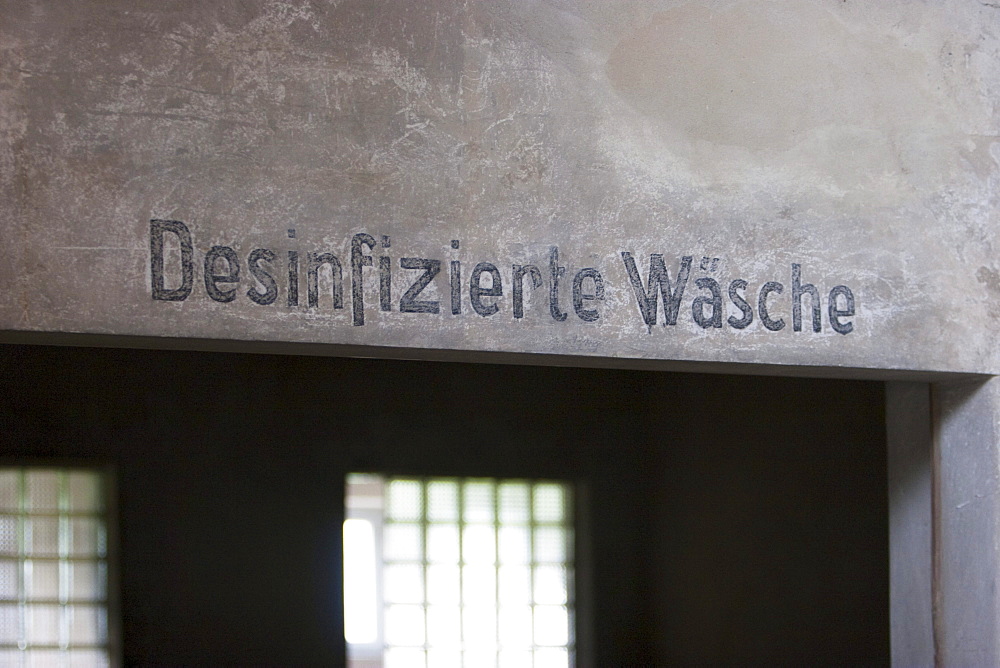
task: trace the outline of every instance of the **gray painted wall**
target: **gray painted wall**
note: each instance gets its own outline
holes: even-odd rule
[[[989,3],[808,1],[470,2],[92,2],[68,9],[54,2],[4,2],[0,41],[0,206],[6,215],[0,230],[0,329],[12,332],[66,332],[583,355],[595,357],[982,372],[1000,370],[996,327],[1000,271],[995,252],[1000,80],[998,10]],[[192,291],[184,301],[153,300],[150,219],[183,220],[192,237]],[[630,253],[645,286],[651,254],[661,254],[672,283],[692,257],[676,325],[645,325],[622,253]],[[316,307],[307,306],[309,252],[335,254],[344,270],[343,309],[335,309],[324,267]],[[209,297],[203,260],[212,246],[232,247],[241,270],[239,281],[207,281],[234,300],[223,304]],[[401,266],[401,258],[441,260],[441,271],[416,299],[439,304],[437,313],[399,312],[408,287],[422,272]],[[811,331],[811,296],[802,296],[803,331],[793,331],[792,266],[820,295],[820,333]],[[275,303],[259,306],[246,294],[267,295],[246,266],[254,249],[271,249],[275,260],[261,264],[276,282]],[[472,271],[482,261],[498,269],[503,295],[469,295]],[[166,233],[163,289],[182,286],[178,237]],[[840,284],[852,290],[855,313],[835,317],[846,335],[831,327],[830,291]],[[357,232],[373,235],[373,267],[352,271],[351,242]],[[524,277],[523,318],[514,317],[514,265],[537,265],[541,286]],[[740,278],[754,321],[742,329],[729,325],[744,315],[726,292]],[[299,253],[299,305],[288,306],[289,250]],[[769,281],[784,287],[765,296],[770,318],[785,328],[769,331],[756,307],[761,288]],[[461,261],[460,315],[451,314],[450,262]],[[379,310],[380,256],[392,267],[387,312]],[[574,276],[587,267],[601,272],[603,300],[591,274],[580,274],[580,318],[572,300]],[[551,249],[556,246],[564,270],[552,305]],[[351,282],[358,273],[365,325],[356,327]],[[713,327],[712,281],[720,285],[719,328]],[[223,258],[207,273],[232,278],[233,266]],[[842,291],[833,309],[852,311]]]

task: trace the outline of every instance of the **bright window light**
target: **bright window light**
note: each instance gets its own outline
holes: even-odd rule
[[[344,589],[345,611],[350,611],[345,616],[345,636],[348,643],[356,644],[375,643],[378,638],[378,623],[376,573],[376,552],[374,527],[370,521],[358,519],[349,519],[344,523],[343,538],[345,547],[344,560]]]
[[[505,666],[569,668],[573,655],[573,547],[571,489],[567,484],[545,481],[446,478],[387,477],[367,474],[349,476],[347,487],[347,519],[344,526],[345,628],[350,666],[371,667]]]
[[[0,468],[0,666],[106,666],[110,663],[108,643],[108,548],[105,500],[105,478],[100,472],[85,469],[37,468]]]

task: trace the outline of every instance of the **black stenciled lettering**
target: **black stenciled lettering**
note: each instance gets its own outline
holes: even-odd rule
[[[768,295],[773,292],[781,294],[784,287],[781,283],[770,281],[764,284],[759,292],[758,301],[758,311],[761,321],[768,330],[773,331],[780,331],[785,325],[784,319],[772,320],[769,316],[767,301]]]
[[[599,313],[596,308],[584,308],[585,301],[603,301],[605,297],[605,290],[603,278],[596,268],[584,268],[577,272],[574,277],[572,289],[572,297],[574,309],[578,317],[586,322],[593,322],[599,319]],[[590,293],[583,292],[583,284],[586,279],[592,280],[594,285],[594,291]]]
[[[363,267],[369,267],[373,266],[372,256],[364,254],[362,247],[366,246],[372,251],[375,247],[375,239],[368,233],[357,233],[352,238],[351,246],[352,290],[352,321],[354,326],[363,326],[365,321],[363,291]]]
[[[228,284],[240,283],[240,265],[238,256],[232,248],[225,246],[213,246],[206,254],[204,261],[204,281],[207,292],[210,298],[217,302],[226,303],[231,302],[235,299],[237,291],[235,287],[224,290],[218,287],[219,283]],[[227,268],[221,273],[217,273],[219,260],[224,260]]]
[[[461,261],[451,261],[450,264],[451,311],[453,315],[457,315],[461,313]]]
[[[400,258],[400,266],[405,269],[420,269],[424,271],[411,285],[402,296],[399,303],[399,312],[414,313],[430,313],[437,314],[440,310],[438,300],[417,300],[416,298],[431,282],[440,271],[441,261],[434,259],[412,258]]]
[[[479,262],[472,272],[470,280],[470,302],[476,313],[484,317],[492,315],[499,311],[499,305],[495,302],[484,304],[481,297],[497,297],[502,296],[502,289],[500,273],[496,266],[488,262]],[[482,273],[489,273],[493,282],[489,288],[482,288],[480,282]]]
[[[733,304],[741,311],[743,317],[737,320],[734,316],[730,316],[727,320],[730,326],[736,329],[744,329],[752,323],[753,319],[753,310],[747,302],[738,292],[738,290],[746,290],[748,283],[742,279],[736,279],[731,282],[728,289],[728,295]]]
[[[343,273],[341,261],[333,253],[324,253],[320,254],[309,252],[307,256],[307,298],[309,308],[316,308],[319,303],[319,276],[320,268],[324,265],[328,265],[330,269],[332,298],[334,309],[343,309]]]
[[[379,261],[379,282],[380,310],[384,312],[391,311],[391,259],[387,256],[380,256]]]
[[[558,266],[559,259],[558,248],[554,246],[550,248],[550,275],[549,298],[550,312],[553,318],[557,321],[565,321],[568,314],[562,311],[559,304],[559,281],[566,271],[565,267]]]
[[[533,265],[512,265],[513,295],[512,299],[513,305],[513,315],[516,320],[524,317],[523,291],[523,279],[525,275],[530,275],[533,289],[539,288],[543,283],[541,273],[537,266]]]
[[[802,331],[802,320],[801,297],[806,294],[810,295],[812,309],[812,330],[817,333],[821,331],[821,317],[820,294],[813,284],[801,284],[801,265],[792,263],[792,311],[793,331]]]
[[[249,254],[247,262],[248,268],[255,281],[255,285],[251,286],[246,293],[249,299],[259,305],[270,305],[276,300],[278,292],[277,283],[267,266],[262,266],[260,262],[273,263],[277,255],[269,249],[255,249]],[[259,292],[258,286],[263,287],[265,292]]]
[[[288,280],[287,305],[290,307],[298,306],[299,270],[299,265],[298,252],[291,249],[288,253]]]
[[[450,261],[450,285],[451,311],[453,315],[459,315],[461,312],[461,262],[457,260]],[[451,240],[450,246],[454,250],[460,249],[460,240]]]
[[[714,278],[704,277],[696,280],[696,286],[700,289],[706,289],[711,292],[711,296],[699,296],[692,301],[692,314],[695,321],[701,328],[722,328],[722,310],[723,304],[721,290],[719,284]],[[706,306],[711,306],[711,316],[706,317],[704,311]]]
[[[193,246],[191,232],[182,221],[153,219],[150,222],[150,247],[151,287],[152,299],[167,301],[184,301],[191,293],[193,286]],[[179,241],[181,257],[181,281],[179,287],[172,289],[165,288],[164,269],[164,253],[163,248],[165,231],[176,235]]]
[[[855,315],[855,298],[853,293],[847,286],[839,285],[831,289],[829,297],[828,312],[831,325],[834,330],[842,335],[846,335],[853,331],[853,322],[840,322],[840,317],[850,317]],[[842,310],[837,304],[838,300],[840,296],[844,297],[845,306]]]
[[[623,251],[621,254],[633,288],[641,314],[648,328],[656,324],[659,297],[656,290],[663,297],[665,317],[664,325],[675,325],[684,290],[689,277],[692,260],[691,256],[683,256],[676,281],[672,286],[661,254],[651,254],[647,283],[648,287],[644,288],[637,268],[630,252]]]

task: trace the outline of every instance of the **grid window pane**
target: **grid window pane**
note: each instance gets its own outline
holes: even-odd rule
[[[461,644],[461,624],[460,609],[456,606],[448,605],[428,606],[427,613],[427,625],[428,641],[432,646],[443,647],[457,646]]]
[[[7,556],[17,556],[19,553],[18,530],[18,517],[11,515],[0,515],[0,555]]]
[[[531,570],[529,566],[501,566],[498,572],[499,585],[498,590],[501,603],[509,604],[526,603],[531,602]]]
[[[546,648],[535,651],[534,668],[569,668],[569,656],[567,650],[563,648]]]
[[[432,563],[458,563],[460,554],[459,534],[458,525],[430,525],[427,530],[427,553],[428,561]]]
[[[18,604],[0,604],[0,644],[8,645],[13,644],[17,645],[20,635],[20,612]]]
[[[427,591],[429,603],[458,605],[460,601],[460,568],[456,565],[443,565],[436,564],[427,566]]]
[[[74,556],[91,556],[104,555],[103,533],[101,523],[95,518],[74,518],[70,520],[71,538],[72,544],[69,553]]]
[[[499,488],[499,497],[500,519],[501,523],[526,523],[529,519],[530,510],[529,499],[529,485],[522,483],[502,483]]]
[[[547,645],[554,646],[565,645],[568,641],[568,617],[566,608],[561,606],[536,606],[534,614],[534,627],[535,643],[539,645]]]
[[[19,471],[6,469],[8,470],[0,470],[0,512],[18,512],[20,509],[20,496],[19,491],[21,475]]]
[[[459,512],[458,497],[458,484],[451,481],[428,482],[427,491],[428,510],[427,514],[428,520],[433,522],[442,521],[450,522],[457,521]]]
[[[422,516],[423,511],[422,496],[422,488],[419,481],[407,480],[394,480],[389,483],[388,490],[387,517],[393,520],[419,520]]]
[[[472,565],[463,567],[463,582],[462,597],[464,605],[495,605],[496,593],[496,569],[491,566]]]
[[[27,530],[30,538],[27,542],[29,547],[27,551],[34,556],[43,556],[54,557],[59,555],[59,519],[54,517],[35,517],[27,522]]]
[[[18,596],[18,562],[11,559],[2,559],[0,562],[0,600],[15,600]]]
[[[421,526],[417,524],[388,524],[384,530],[384,556],[386,560],[411,561],[420,561],[423,556]]]
[[[464,489],[464,521],[472,523],[492,523],[494,519],[494,485],[490,482],[480,481],[466,482]]]
[[[504,650],[499,653],[498,660],[498,664],[499,668],[524,668],[532,665],[532,653],[530,649],[525,650]]]
[[[79,513],[95,513],[101,510],[99,487],[99,475],[92,472],[70,472],[68,476],[68,508],[70,512]]]
[[[83,645],[100,643],[104,641],[106,621],[104,609],[98,606],[90,605],[73,605],[68,607],[70,619],[70,638],[71,642]]]
[[[51,600],[58,599],[60,595],[60,561],[49,561],[33,560],[25,562],[26,586],[26,591],[28,599],[46,599]]]
[[[567,575],[565,567],[558,565],[539,565],[534,572],[534,602],[545,604],[565,604],[567,600]]]
[[[88,649],[78,649],[69,652],[69,664],[70,668],[104,668],[110,665],[107,654],[103,651]]]
[[[62,668],[62,654],[59,650],[45,649],[33,649],[28,654],[29,658],[28,665],[32,668]]]
[[[60,605],[45,605],[39,604],[28,606],[28,617],[27,638],[29,643],[36,644],[58,644],[60,639]]]
[[[527,563],[530,559],[530,530],[526,527],[515,526],[511,527],[503,526],[498,530],[500,559],[501,563]]]
[[[27,472],[26,479],[28,497],[27,502],[32,512],[53,512],[59,510],[59,477],[57,471],[47,470]]]
[[[101,498],[102,478],[100,472],[49,468],[0,468],[0,602],[0,652],[5,656],[0,665],[52,666],[107,666],[110,662],[107,645],[107,575],[105,522]]]
[[[417,605],[389,605],[386,612],[386,640],[390,645],[403,646],[419,646],[424,644],[425,632],[424,609]]]
[[[564,489],[560,486],[553,484],[540,484],[535,487],[534,494],[534,518],[536,522],[545,523],[551,522],[560,523],[564,521],[566,514]]]
[[[71,584],[70,597],[75,600],[92,601],[103,599],[106,588],[106,566],[101,562],[73,562],[68,565]]]
[[[435,648],[427,652],[428,665],[434,668],[462,668],[463,664],[462,653],[460,649],[439,649]]]
[[[384,664],[385,668],[425,668],[427,665],[425,652],[421,649],[399,648],[388,648],[385,653],[385,659]]]
[[[422,603],[424,599],[423,584],[423,567],[418,564],[394,564],[385,566],[384,573],[384,588],[386,601],[394,603]]]
[[[532,611],[529,605],[522,606],[508,606],[500,608],[499,619],[499,638],[501,646],[507,649],[514,648],[530,648],[533,640],[532,619]]]
[[[464,656],[465,666],[473,666],[487,668],[495,668],[497,659],[495,650],[487,648],[474,648],[465,652]]]
[[[495,563],[496,553],[495,545],[496,539],[496,533],[493,525],[468,525],[463,529],[462,548],[463,562],[473,564],[491,564]]]
[[[535,529],[534,540],[534,557],[537,562],[562,562],[566,560],[567,554],[567,531],[561,527],[539,527]]]
[[[463,622],[462,635],[467,645],[493,647],[497,644],[496,621],[496,608],[492,606],[470,606],[463,609]]]
[[[382,484],[368,486],[352,499],[352,477],[348,479],[348,516],[353,508],[383,508],[380,564],[382,666],[498,666],[568,665],[572,647],[570,490],[565,484],[519,480],[387,478]],[[384,480],[370,474],[365,480]]]

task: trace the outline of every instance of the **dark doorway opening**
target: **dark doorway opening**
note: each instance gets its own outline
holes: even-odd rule
[[[577,521],[586,548],[578,580],[580,665],[625,665],[758,663],[875,664],[889,662],[888,524],[883,384],[876,382],[385,360],[5,345],[0,347],[2,452],[8,460],[81,460],[112,464],[118,477],[123,655],[126,663],[339,663],[343,657],[340,566],[344,476],[353,471],[568,479],[585,491],[585,511]]]

